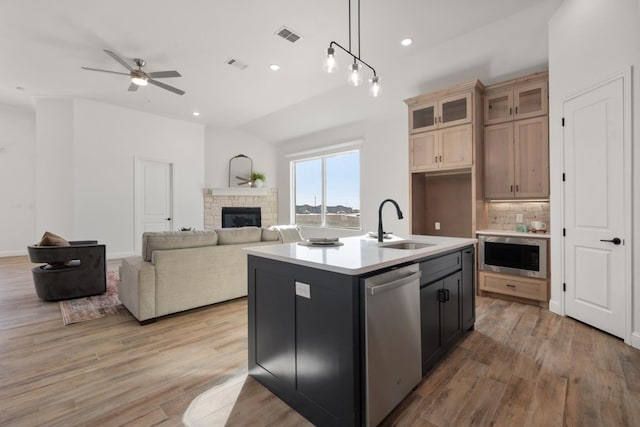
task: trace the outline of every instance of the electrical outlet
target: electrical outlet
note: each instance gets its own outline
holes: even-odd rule
[[[440,230],[441,226],[440,228],[440,222],[435,222],[435,230]]]
[[[516,214],[516,223],[522,223],[523,221],[523,214]]]

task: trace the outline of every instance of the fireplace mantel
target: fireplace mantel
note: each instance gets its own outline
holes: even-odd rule
[[[224,188],[204,188],[203,191],[204,195],[215,196],[265,196],[270,195],[269,188],[265,187],[258,188],[226,187]]]

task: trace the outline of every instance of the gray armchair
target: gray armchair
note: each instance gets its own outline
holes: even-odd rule
[[[71,241],[69,246],[28,246],[28,251],[31,262],[36,263],[47,263],[32,269],[33,279],[38,297],[47,301],[54,301],[77,298],[101,294],[106,292],[106,250],[105,245],[99,244],[95,241]]]

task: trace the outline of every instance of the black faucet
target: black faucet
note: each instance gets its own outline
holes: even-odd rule
[[[386,202],[390,202],[394,204],[397,212],[397,215],[398,219],[403,219],[403,215],[398,204],[395,200],[391,199],[384,199],[386,200],[382,201],[379,207],[379,211],[378,234],[378,242],[383,242],[383,234],[382,213],[382,209],[384,205]]]

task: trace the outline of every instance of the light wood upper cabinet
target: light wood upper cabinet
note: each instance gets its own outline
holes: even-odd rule
[[[513,119],[513,90],[509,90],[489,94],[484,96],[484,124],[502,123]]]
[[[548,107],[547,72],[540,72],[486,87],[483,97],[484,113],[484,199],[545,199],[549,196]]]
[[[468,124],[466,125],[453,127],[439,130],[439,147],[438,165],[439,169],[450,168],[459,168],[473,165],[473,148],[472,125]]]
[[[410,163],[412,172],[422,172],[434,170],[440,170],[465,167],[473,165],[473,149],[472,124],[462,126],[458,126],[412,135],[410,137]]]
[[[513,124],[511,123],[494,125],[485,127],[484,142],[484,190],[486,199],[508,199],[514,197],[515,173],[514,157]]]
[[[516,198],[547,198],[549,194],[549,166],[548,121],[546,116],[514,122],[515,170]]]
[[[410,133],[414,133],[427,131],[438,128],[438,105],[437,100],[424,103],[410,107],[409,115],[410,125]]]
[[[501,87],[494,89],[488,89],[484,96],[484,124],[486,125],[499,123],[544,115],[548,114],[548,101],[547,80],[525,83],[512,88],[505,88]]]
[[[486,199],[518,199],[547,198],[549,194],[549,162],[548,139],[548,125],[547,116],[530,119],[486,126],[484,140],[484,190]]]
[[[410,136],[410,167],[412,172],[420,171],[424,171],[432,169],[437,169],[438,134],[437,130],[432,132],[426,132],[419,134]]]
[[[410,126],[410,133],[416,133],[468,123],[472,122],[472,114],[471,93],[448,96],[437,100],[433,100],[418,104],[411,107],[409,112]]]

